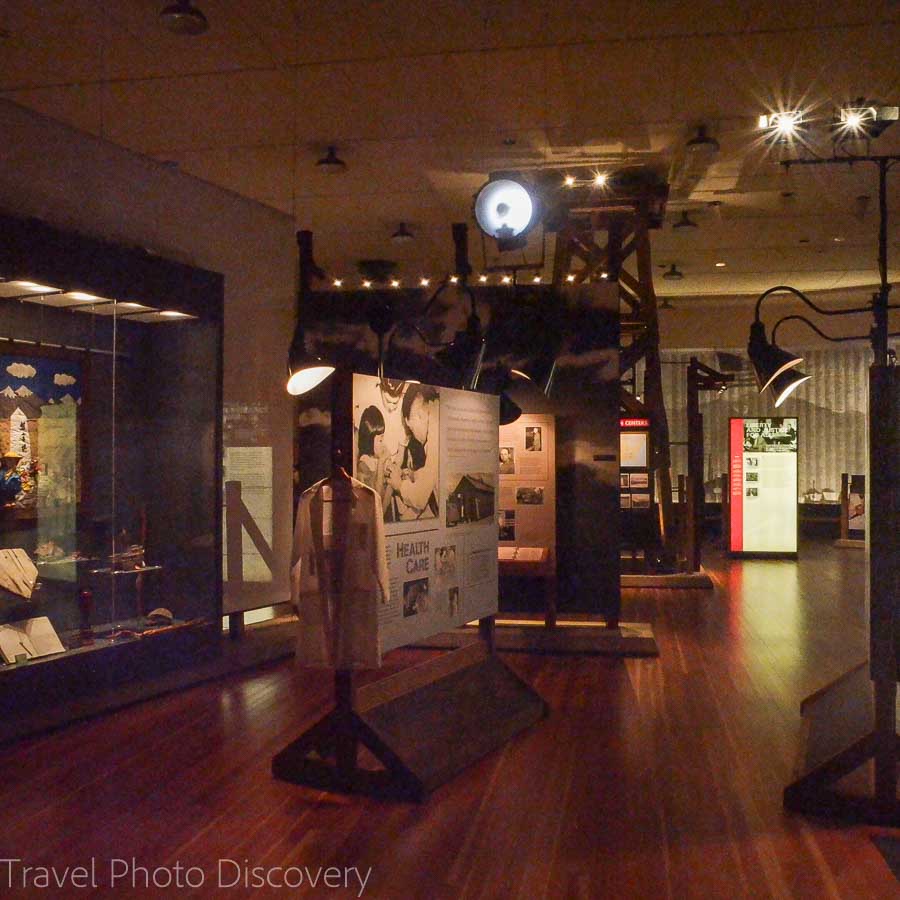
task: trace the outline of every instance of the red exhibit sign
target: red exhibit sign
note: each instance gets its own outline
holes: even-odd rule
[[[650,427],[650,420],[647,418],[620,418],[620,428],[629,428],[646,429]]]

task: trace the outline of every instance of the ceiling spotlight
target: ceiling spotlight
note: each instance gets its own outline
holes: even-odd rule
[[[391,279],[390,284],[391,288],[399,288],[400,286],[400,281],[397,279]]]
[[[478,279],[480,283],[487,283],[488,279],[487,275],[481,274]]]
[[[479,228],[486,234],[496,239],[501,251],[508,249],[516,249],[525,246],[525,235],[535,226],[538,216],[538,204],[536,198],[524,184],[510,178],[501,178],[487,182],[477,193],[475,201],[474,215]]]
[[[333,280],[333,286],[338,288],[342,286],[343,284],[343,280],[339,278],[337,278]]]
[[[568,175],[564,179],[564,185],[567,187],[573,187],[575,184],[575,180],[574,176]]]
[[[717,261],[719,262],[715,262],[715,267],[719,268],[723,268],[727,266],[726,262],[722,261]]]
[[[767,131],[778,142],[785,142],[797,136],[804,119],[800,111],[784,111],[760,116],[758,122],[760,129]]]
[[[334,146],[329,146],[325,157],[319,159],[316,163],[317,168],[322,172],[326,174],[339,174],[346,170],[346,163],[338,157]]]
[[[576,278],[575,274],[568,274],[566,277],[566,281],[569,283],[574,283],[576,279]]]
[[[687,142],[686,147],[687,152],[692,155],[711,155],[717,153],[720,148],[719,142],[708,134],[706,125],[698,125],[697,134]]]
[[[421,287],[428,287],[430,284],[430,279],[426,277],[421,277],[419,283]]]
[[[511,276],[507,275],[503,275],[501,279],[501,283],[504,284],[509,284],[513,281],[512,280]]]
[[[602,271],[600,274],[600,278],[603,280],[608,280],[609,278],[609,273],[606,271]]]
[[[540,275],[537,275],[533,277],[533,283],[537,284],[541,283],[542,279]]]
[[[367,289],[368,289],[372,287],[372,281],[367,279],[362,281],[362,286]]]
[[[674,280],[679,281],[684,278],[684,273],[679,270],[676,263],[672,263],[669,268],[669,269],[664,272],[662,277],[667,280]]]
[[[599,172],[594,175],[593,183],[595,187],[603,187],[607,184],[608,176],[604,173],[599,173]]]
[[[459,280],[459,276],[455,275],[451,275],[449,279],[450,283],[455,284],[457,284]]]
[[[672,225],[673,229],[694,228],[700,227],[697,223],[690,218],[687,210],[682,210],[680,219]]]
[[[405,222],[400,222],[398,227],[391,236],[391,240],[397,243],[408,243],[414,239],[414,235],[408,228]]]
[[[168,5],[161,10],[159,17],[164,27],[174,34],[190,36],[197,36],[207,31],[209,27],[208,21],[202,11],[196,7],[188,0],[177,0],[177,2]]]

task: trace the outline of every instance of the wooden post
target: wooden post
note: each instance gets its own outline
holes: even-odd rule
[[[842,473],[841,478],[840,509],[840,536],[842,540],[849,540],[849,483],[850,477],[848,473]]]
[[[243,554],[242,529],[240,516],[241,496],[241,483],[237,481],[226,481],[224,488],[225,510],[226,577],[229,595],[240,591],[243,581]],[[244,635],[245,627],[243,611],[228,614],[229,637],[237,639]]]
[[[480,636],[485,643],[489,653],[493,656],[496,652],[496,617],[493,615],[479,619],[479,632]]]

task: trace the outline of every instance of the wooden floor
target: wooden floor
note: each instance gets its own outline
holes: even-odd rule
[[[660,659],[630,659],[506,656],[508,663],[534,684],[551,706],[550,718],[445,786],[420,806],[329,796],[271,780],[270,757],[327,709],[329,681],[286,663],[212,683],[2,749],[0,854],[36,866],[97,865],[97,883],[109,885],[112,858],[175,872],[176,862],[204,870],[204,886],[197,890],[133,890],[129,874],[117,886],[122,896],[280,896],[305,891],[218,886],[219,859],[268,870],[288,866],[372,869],[363,896],[385,898],[522,898],[899,897],[900,888],[870,840],[871,830],[812,821],[783,813],[780,799],[795,759],[799,700],[865,656],[862,552],[816,544],[804,547],[802,562],[709,560],[718,587],[712,591],[628,590],[622,619],[653,622],[661,651]],[[315,889],[314,896],[357,896],[360,883],[350,874],[352,890]],[[41,890],[9,892],[0,866],[0,896],[41,896]],[[394,654],[394,666],[421,659],[421,653]],[[235,866],[224,863],[223,886],[234,879]],[[71,888],[49,896],[82,896],[89,891]]]

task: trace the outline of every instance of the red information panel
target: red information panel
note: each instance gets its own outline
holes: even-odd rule
[[[798,431],[796,418],[731,418],[729,435],[730,505],[730,552],[735,553],[776,554],[795,554],[797,550],[798,470],[797,465]]]

